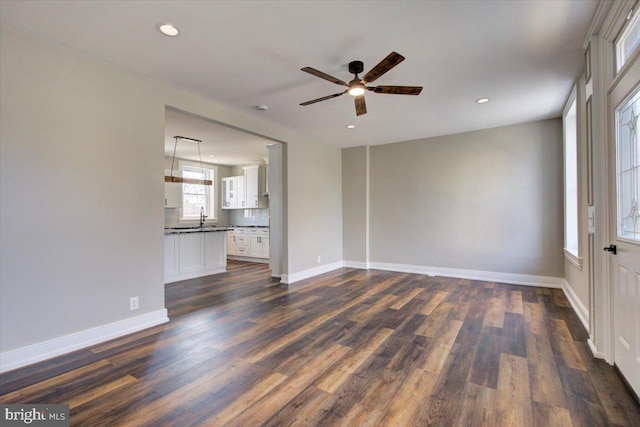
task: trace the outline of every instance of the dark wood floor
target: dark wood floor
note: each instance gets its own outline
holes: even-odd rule
[[[270,278],[266,265],[231,261],[228,273],[166,285],[166,299],[172,322],[0,376],[0,403],[69,403],[72,426],[242,426],[331,425],[354,426],[640,426],[640,410],[611,366],[592,357],[586,343],[587,335],[561,291],[555,290],[397,273],[342,269],[288,286]]]

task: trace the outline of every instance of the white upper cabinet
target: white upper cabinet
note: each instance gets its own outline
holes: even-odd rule
[[[253,166],[242,167],[244,171],[245,191],[245,208],[266,208],[268,199],[265,197],[261,197],[261,194],[265,192],[266,185],[265,174],[266,167],[262,166],[257,165]]]
[[[222,178],[222,209],[249,209],[266,208],[268,204],[268,199],[262,196],[266,189],[266,170],[265,166],[259,165],[242,167],[245,175]]]
[[[235,176],[231,177],[222,178],[222,209],[240,209],[244,208],[246,204],[245,195],[245,189],[244,176]]]
[[[182,207],[182,200],[181,183],[169,183],[165,182],[165,195],[164,208],[178,208]],[[171,171],[165,169],[165,175],[169,176]]]

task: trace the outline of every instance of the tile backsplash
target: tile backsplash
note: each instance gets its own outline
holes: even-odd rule
[[[229,210],[229,224],[231,225],[250,226],[248,225],[269,226],[269,209],[235,209],[233,210]]]
[[[261,226],[269,226],[269,209],[234,209],[232,210],[220,210],[219,212],[218,225],[233,225],[248,226],[252,225]],[[165,227],[176,227],[181,225],[179,221],[180,209],[165,209]]]

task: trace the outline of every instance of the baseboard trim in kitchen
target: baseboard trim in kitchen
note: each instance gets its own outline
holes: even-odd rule
[[[0,373],[9,371],[77,350],[158,325],[169,321],[167,309],[163,309],[82,331],[0,354]]]
[[[281,274],[281,283],[286,284],[291,284],[296,282],[335,270],[344,266],[344,262],[340,261],[315,267],[298,272],[290,274]]]

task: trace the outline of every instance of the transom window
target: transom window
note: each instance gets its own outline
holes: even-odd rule
[[[627,61],[634,53],[640,44],[640,8],[638,4],[636,4],[626,24],[623,28],[615,43],[616,45],[616,60],[617,72],[621,69]]]

